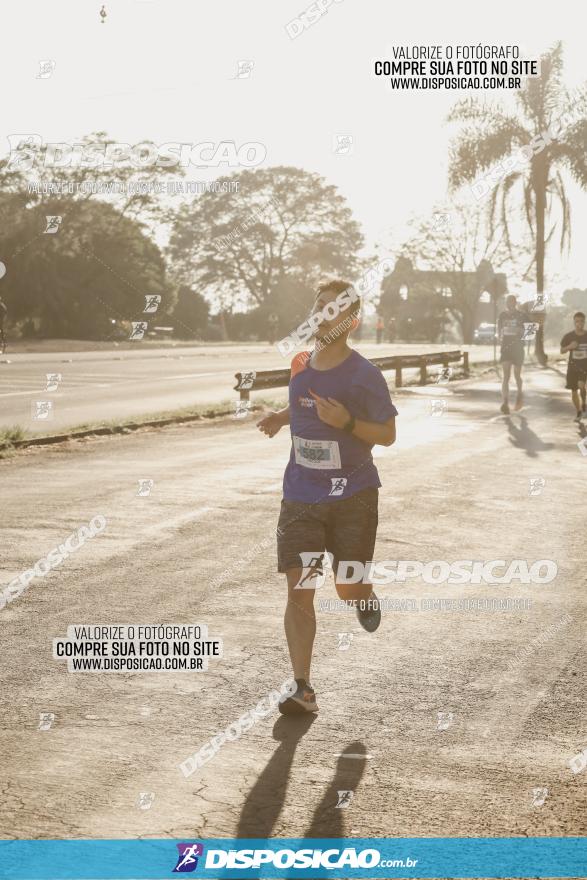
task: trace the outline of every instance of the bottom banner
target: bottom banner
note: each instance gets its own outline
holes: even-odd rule
[[[0,840],[0,877],[21,880],[141,880],[191,873],[207,878],[335,878],[339,880],[351,878],[585,878],[587,874],[587,838],[567,837],[557,838],[536,837],[532,838],[439,838],[263,839],[31,840]]]

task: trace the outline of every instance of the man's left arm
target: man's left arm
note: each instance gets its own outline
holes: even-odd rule
[[[331,398],[321,398],[310,389],[310,393],[316,402],[317,413],[320,420],[333,427],[346,431],[369,445],[376,445],[391,446],[396,440],[395,415],[382,422],[375,422],[353,418],[347,408],[341,403]]]

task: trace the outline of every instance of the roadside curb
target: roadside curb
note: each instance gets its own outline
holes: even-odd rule
[[[230,409],[208,413],[172,417],[161,419],[127,423],[123,425],[108,427],[99,427],[78,431],[72,431],[61,434],[36,437],[15,441],[11,444],[12,448],[24,448],[32,446],[50,445],[95,436],[104,436],[128,433],[146,427],[163,427],[174,424],[179,424],[210,419],[227,415],[234,412]]]

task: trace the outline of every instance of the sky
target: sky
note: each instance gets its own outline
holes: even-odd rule
[[[2,30],[5,35],[0,60],[5,90],[0,128],[0,155],[8,153],[8,134],[37,133],[47,142],[73,142],[89,132],[103,130],[118,141],[133,143],[148,139],[156,143],[216,141],[261,142],[268,151],[263,165],[293,165],[322,175],[345,196],[366,238],[368,251],[378,244],[382,255],[405,237],[409,218],[428,217],[447,197],[448,143],[457,128],[446,123],[447,112],[466,91],[392,91],[384,78],[373,75],[373,61],[392,57],[392,45],[519,45],[526,57],[536,57],[558,39],[564,43],[566,84],[572,89],[587,79],[583,5],[499,0],[486,7],[461,0],[442,2],[384,3],[380,0],[339,0],[294,40],[289,37],[285,26],[311,4],[303,0],[217,0],[213,3],[184,0],[106,0],[104,24],[99,15],[102,4],[93,0],[60,0],[54,3],[21,1],[2,6]],[[548,265],[555,288],[587,287],[583,243],[587,229],[587,194],[571,182],[568,186],[574,229],[571,255],[562,261],[553,247]],[[332,149],[338,135],[351,135],[353,144],[351,155],[339,155]],[[37,79],[40,59],[54,59],[56,69],[48,79]],[[478,93],[507,106],[515,106],[510,92]],[[189,170],[192,179],[212,179],[228,169]],[[237,62],[252,61],[250,77],[237,78]]]

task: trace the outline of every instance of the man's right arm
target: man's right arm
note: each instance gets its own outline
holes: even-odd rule
[[[566,334],[561,341],[560,349],[561,353],[566,353],[573,350],[577,347],[577,343],[571,339],[571,334]]]
[[[280,411],[273,412],[266,416],[257,423],[257,427],[268,436],[271,437],[275,436],[281,428],[290,423],[290,410],[289,405]]]

